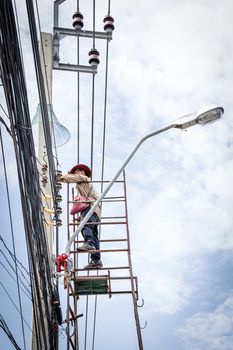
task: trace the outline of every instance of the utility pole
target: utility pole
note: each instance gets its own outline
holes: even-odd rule
[[[53,206],[52,199],[52,191],[49,173],[49,164],[46,147],[44,131],[42,122],[40,104],[37,109],[39,121],[37,125],[37,138],[38,142],[37,147],[37,157],[38,161],[37,165],[39,174],[43,174],[40,177],[42,192],[43,193],[42,202],[44,210],[45,228],[49,257],[52,257],[53,250],[54,236],[52,221],[52,210]],[[41,37],[42,41],[40,44],[40,57],[42,64],[41,64],[45,88],[47,105],[48,109],[49,123],[50,127],[52,124],[52,112],[51,106],[52,96],[52,34],[48,33],[42,33]],[[37,344],[37,340],[35,334],[35,321],[33,317],[32,323],[32,327],[31,350],[39,350]],[[50,340],[50,331],[49,326],[46,331],[47,345],[46,349],[50,349],[49,338]],[[49,324],[49,320],[45,320],[45,324]]]

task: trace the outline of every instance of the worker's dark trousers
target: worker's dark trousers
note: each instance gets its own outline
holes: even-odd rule
[[[84,238],[84,242],[86,242],[94,246],[98,251],[99,249],[98,229],[98,225],[96,224],[89,224],[87,223],[82,230],[82,234]],[[88,222],[99,222],[99,220],[98,215],[94,212],[89,219]],[[100,253],[98,252],[99,253],[91,254],[91,259],[96,261],[100,259]],[[86,216],[90,209],[90,207],[87,208],[81,212],[81,217],[82,219]]]

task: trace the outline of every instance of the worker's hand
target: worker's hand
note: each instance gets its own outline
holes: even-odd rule
[[[81,216],[77,216],[79,217],[75,218],[75,221],[79,224],[81,221]]]
[[[61,175],[58,179],[57,181],[60,182],[68,182],[66,178],[65,179],[63,175]]]

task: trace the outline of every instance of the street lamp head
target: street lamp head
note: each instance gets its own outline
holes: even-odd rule
[[[223,115],[224,111],[223,107],[220,107],[216,105],[210,105],[210,106],[202,108],[198,111],[180,118],[173,122],[173,126],[174,128],[187,129],[187,128],[197,124],[204,125],[215,122],[216,121],[221,118],[222,114]]]
[[[225,108],[214,105],[210,105],[212,106],[202,108],[197,112],[197,116],[196,119],[198,124],[203,125],[207,124],[212,123],[220,119],[224,112],[224,109]]]

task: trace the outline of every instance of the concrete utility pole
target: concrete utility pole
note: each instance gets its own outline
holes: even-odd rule
[[[47,222],[46,228],[48,243],[49,251],[52,255],[53,249],[53,231],[51,211],[52,209],[52,192],[49,174],[49,166],[45,142],[45,139],[42,121],[38,123],[38,155],[37,153],[38,160],[38,168],[40,173],[43,172],[43,177],[44,181],[42,182],[43,186],[43,191],[44,195],[43,201],[43,205],[45,209],[44,213],[46,222]],[[43,76],[45,84],[46,100],[49,106],[48,114],[50,119],[52,117],[51,113],[52,97],[52,39],[52,34],[48,33],[42,33],[42,40],[40,52],[41,57],[42,67]],[[49,124],[51,125],[51,119]],[[43,168],[42,164],[45,166]]]
[[[37,167],[40,174],[42,174],[42,178],[40,175],[40,180],[43,193],[42,201],[44,209],[45,224],[45,228],[48,247],[49,256],[52,256],[53,251],[54,235],[52,221],[52,209],[53,205],[52,200],[52,192],[49,173],[49,164],[47,154],[44,131],[43,126],[40,109],[40,105],[37,110],[37,113],[40,113],[39,118],[37,133],[37,138],[38,142],[37,147],[37,156],[38,160]],[[45,89],[46,95],[46,99],[48,107],[48,112],[49,118],[52,118],[51,110],[52,94],[52,62],[53,58],[52,53],[52,34],[48,33],[42,33],[42,41],[40,44],[40,56]],[[37,346],[37,341],[35,335],[35,321],[33,318],[32,323],[32,327],[31,350],[39,350]],[[48,328],[46,337],[48,341],[46,349],[50,349],[49,340],[49,334],[50,330]],[[51,120],[49,120],[49,125],[51,125]]]

